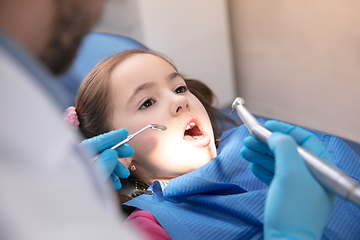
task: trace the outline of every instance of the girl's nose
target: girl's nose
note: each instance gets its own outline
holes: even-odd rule
[[[179,115],[180,114],[184,111],[187,111],[189,107],[188,101],[186,97],[182,96],[176,96],[176,98],[173,102],[171,108],[171,113],[175,116]]]

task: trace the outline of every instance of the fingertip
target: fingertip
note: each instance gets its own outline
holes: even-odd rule
[[[255,137],[251,135],[251,136],[246,137],[243,142],[244,142],[244,145],[248,147],[253,140],[254,142]]]
[[[112,135],[116,138],[116,141],[120,141],[124,140],[127,136],[128,135],[128,131],[125,129],[124,128],[120,129],[111,131]]]
[[[269,128],[267,129],[271,129],[274,125],[281,123],[279,121],[275,120],[269,120],[264,123],[264,127]]]
[[[240,149],[240,153],[243,154],[245,151],[246,153],[247,147],[243,147]]]
[[[246,159],[248,158],[249,149],[246,147],[242,147],[240,150],[240,154]]]
[[[128,178],[130,176],[130,172],[128,168],[126,168],[126,166],[122,164],[124,167],[123,169],[121,178]]]
[[[118,161],[117,165],[115,169],[116,172],[115,173],[119,176],[117,177],[124,178],[128,178],[130,175],[130,173],[128,169],[124,164],[119,161]]]
[[[273,178],[274,174],[274,173],[269,171],[261,166],[256,164],[251,164],[250,168],[253,174],[262,182],[269,186]]]
[[[126,129],[122,128],[122,129],[115,130],[117,131],[122,134],[123,134],[127,136],[128,135],[128,131]]]
[[[124,178],[128,178],[130,175],[130,173],[128,169],[126,170],[128,171],[125,171],[123,176],[121,177]]]
[[[112,176],[112,180],[114,189],[117,190],[121,189],[121,185],[122,186],[118,176],[117,176],[113,174],[110,176]]]
[[[122,158],[124,158],[132,156],[134,154],[134,150],[130,145],[126,144],[123,145],[116,149],[117,152],[119,157]]]
[[[109,144],[107,145],[112,146],[122,141],[127,137],[128,133],[129,132],[125,129],[119,129],[115,130],[102,134],[103,141],[109,142],[107,143]]]
[[[246,147],[242,147],[240,150],[240,153],[245,159],[246,157],[245,158],[247,149]]]
[[[117,182],[115,186],[114,187],[115,190],[120,190],[122,186],[120,182],[121,181]]]

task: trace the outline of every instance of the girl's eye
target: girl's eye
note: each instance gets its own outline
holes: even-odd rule
[[[188,90],[187,86],[181,86],[177,88],[177,89],[173,92],[177,94],[179,93],[183,93],[187,91]]]
[[[153,105],[156,101],[154,98],[148,98],[140,107],[139,109],[144,109],[149,107]]]

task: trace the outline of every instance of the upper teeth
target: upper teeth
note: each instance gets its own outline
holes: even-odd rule
[[[188,130],[195,126],[195,124],[196,123],[192,122],[188,124],[186,128],[186,130]]]

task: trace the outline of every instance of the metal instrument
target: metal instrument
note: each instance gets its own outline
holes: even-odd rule
[[[324,187],[342,197],[360,206],[360,186],[357,182],[347,175],[338,169],[312,153],[304,148],[298,145],[297,150],[302,158],[303,158],[307,166],[312,174]],[[242,120],[251,134],[255,136],[259,140],[267,144],[267,139],[273,133],[265,128],[244,106],[244,100],[239,97],[233,101],[232,108],[236,110],[239,116]]]
[[[138,131],[133,134],[130,135],[125,139],[119,143],[110,148],[113,149],[115,149],[128,142],[137,135],[141,133],[147,129],[150,128],[153,130],[163,131],[167,129],[166,126],[161,125],[157,124],[151,124],[147,126]]]

